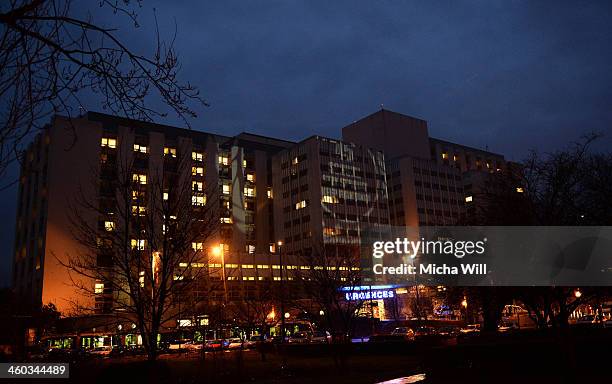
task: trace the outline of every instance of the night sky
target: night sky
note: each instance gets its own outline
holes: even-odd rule
[[[532,149],[548,151],[563,147],[589,131],[612,132],[612,2],[578,1],[569,2],[553,1],[418,1],[227,1],[206,3],[201,1],[145,1],[139,11],[141,27],[135,30],[127,19],[96,7],[97,2],[76,1],[72,5],[93,4],[89,11],[100,24],[119,28],[118,35],[138,51],[150,54],[153,48],[153,8],[156,9],[162,35],[171,36],[177,28],[176,47],[182,60],[182,78],[199,87],[212,106],[198,109],[199,118],[192,122],[192,128],[230,135],[245,131],[282,138],[298,140],[314,134],[340,138],[340,127],[380,109],[381,103],[385,108],[428,120],[430,136],[502,153],[510,160],[521,160]],[[0,285],[8,285],[13,248],[16,187],[1,191],[0,208]],[[84,101],[89,110],[102,111],[96,99],[87,95]],[[612,133],[599,141],[598,148],[608,150],[612,143]],[[16,178],[17,172],[15,168],[1,181],[5,185]],[[181,124],[180,120],[172,116],[162,123]]]

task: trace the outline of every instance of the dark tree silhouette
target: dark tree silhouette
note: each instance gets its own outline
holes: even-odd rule
[[[154,109],[148,102],[150,95],[156,94],[168,108],[189,124],[188,118],[196,116],[191,104],[205,104],[196,87],[179,81],[179,61],[173,46],[173,38],[168,44],[162,41],[158,33],[151,38],[156,40],[155,51],[148,55],[124,44],[117,36],[117,29],[97,24],[93,17],[68,0],[7,0],[0,4],[0,107],[0,176],[10,163],[18,158],[23,142],[28,140],[29,133],[42,127],[52,114],[71,115],[87,107],[81,102],[83,92],[98,94],[103,109],[127,117],[149,121],[167,114],[165,110]],[[136,10],[141,6],[141,1],[119,0],[102,0],[96,3],[103,10],[113,12],[129,24],[138,27]]]
[[[141,172],[130,154],[122,156],[120,150],[115,164],[101,170],[106,173],[99,195],[94,198],[82,192],[75,200],[70,217],[73,235],[82,248],[81,252],[68,255],[68,262],[59,261],[69,269],[73,284],[85,295],[99,301],[92,301],[91,305],[80,308],[79,312],[111,313],[119,319],[137,324],[150,360],[157,357],[157,337],[162,324],[179,316],[184,318],[197,308],[198,302],[206,300],[210,292],[219,288],[207,277],[211,273],[205,245],[217,232],[219,219],[215,188],[204,190],[192,182],[191,167],[185,165],[192,157],[165,156],[163,169],[150,169],[148,174]],[[99,175],[94,175],[94,180],[100,179]]]

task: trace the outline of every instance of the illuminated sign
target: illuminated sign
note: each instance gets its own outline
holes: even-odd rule
[[[390,290],[371,290],[367,291],[361,290],[353,292],[346,292],[345,295],[346,300],[350,301],[365,300],[374,300],[394,298],[395,294],[394,290]]]

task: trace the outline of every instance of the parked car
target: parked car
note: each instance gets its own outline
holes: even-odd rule
[[[317,331],[312,335],[311,340],[312,343],[327,344],[331,343],[331,336],[329,332],[325,331]]]
[[[584,315],[577,319],[576,324],[579,325],[589,325],[594,323],[595,321],[595,315]]]
[[[211,351],[222,350],[223,348],[223,340],[216,339],[214,340],[209,340],[205,343],[204,347],[206,351]]]
[[[203,343],[201,342],[191,341],[184,343],[184,349],[185,349],[189,352],[194,352],[202,350],[204,347]]]
[[[290,336],[288,340],[288,343],[293,344],[303,344],[310,343],[312,334],[308,332],[302,331],[301,332],[297,332]]]
[[[227,344],[226,348],[231,350],[240,349],[242,348],[243,344],[243,340],[239,338],[231,338],[227,340],[226,344]]]
[[[120,357],[125,355],[126,353],[126,349],[124,346],[118,345],[117,346],[113,346],[109,354],[110,357]]]
[[[403,336],[405,339],[410,340],[414,340],[415,336],[415,333],[413,329],[408,327],[395,327],[391,333],[391,335],[398,336]]]
[[[244,342],[244,348],[255,348],[266,341],[266,337],[263,335],[252,335],[248,340]]]
[[[414,332],[414,337],[419,338],[426,337],[435,335],[436,333],[435,329],[432,327],[422,326],[417,328]]]
[[[459,333],[459,331],[457,327],[448,326],[446,327],[442,327],[437,330],[437,334],[442,337],[456,337]]]
[[[469,324],[465,327],[460,329],[460,332],[464,334],[478,332],[480,332],[480,324]]]
[[[26,352],[26,356],[27,360],[32,361],[44,361],[47,357],[48,353],[48,349],[41,345],[36,345],[31,347],[27,348]]]
[[[469,324],[465,327],[459,330],[460,334],[460,336],[464,337],[471,336],[475,336],[480,334],[480,324]]]
[[[96,357],[109,357],[112,351],[113,347],[109,345],[107,346],[99,346],[92,349],[89,352],[90,355]]]
[[[134,345],[129,345],[125,346],[125,354],[130,355],[141,355],[146,354],[146,351],[143,345],[136,345],[132,344]]]

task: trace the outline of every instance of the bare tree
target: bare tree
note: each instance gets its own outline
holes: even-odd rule
[[[2,113],[0,120],[0,176],[19,155],[21,146],[31,131],[41,128],[51,115],[60,113],[70,117],[76,110],[87,108],[81,101],[84,92],[92,92],[100,97],[103,109],[126,117],[147,120],[164,116],[168,113],[148,105],[150,95],[155,94],[189,126],[188,118],[196,116],[190,103],[205,104],[196,87],[178,80],[180,65],[173,44],[174,38],[168,43],[161,41],[158,31],[153,38],[157,43],[150,57],[124,44],[118,36],[117,29],[100,25],[80,7],[74,7],[71,0],[8,0],[0,4],[0,96]],[[127,23],[138,27],[136,9],[141,6],[141,1],[119,0],[102,0],[98,2],[100,8],[125,17]]]
[[[193,311],[199,301],[207,299],[207,292],[218,288],[210,285],[208,261],[204,246],[217,231],[219,221],[214,186],[205,190],[202,183],[194,182],[191,176],[191,167],[186,165],[190,157],[165,156],[163,169],[142,171],[132,155],[118,156],[115,167],[112,163],[102,168],[100,180],[100,195],[95,198],[82,193],[75,199],[70,217],[73,235],[84,251],[71,255],[63,264],[69,269],[74,284],[84,294],[102,301],[102,305],[86,309],[97,312],[112,312],[120,319],[134,322],[137,326],[150,359],[157,357],[157,337],[162,324]]]
[[[356,319],[359,311],[367,300],[359,294],[358,288],[361,284],[360,258],[359,254],[339,253],[332,251],[330,247],[321,247],[320,251],[315,250],[312,254],[301,257],[301,265],[306,268],[298,270],[297,276],[302,285],[303,291],[301,295],[319,307],[324,312],[323,316],[326,323],[332,332],[335,340],[340,342],[349,341],[354,328]],[[293,305],[299,305],[298,301]],[[348,301],[346,295],[350,296]]]

